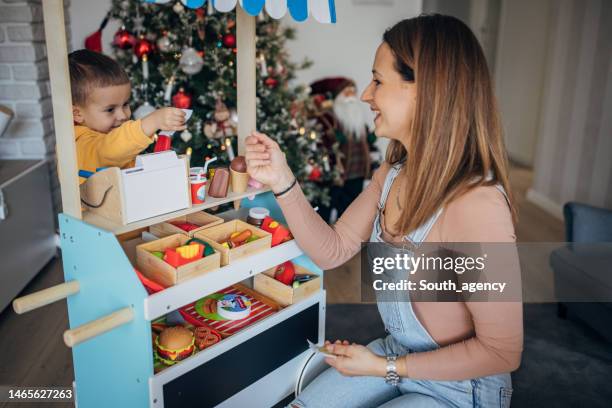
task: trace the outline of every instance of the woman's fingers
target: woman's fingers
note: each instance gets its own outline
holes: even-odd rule
[[[348,356],[348,352],[350,346],[344,345],[338,342],[337,342],[329,347],[333,349],[329,351],[336,355],[344,356]]]
[[[262,144],[258,142],[257,144],[246,144],[245,146],[247,154],[249,152],[262,152],[266,151],[266,147]]]
[[[257,139],[257,141],[261,143],[268,148],[274,148],[278,147],[278,146],[275,141],[266,135],[265,134],[255,131],[250,134]]]
[[[245,140],[245,144],[248,145],[257,145],[259,142],[259,140],[252,134],[248,136],[247,137]]]
[[[257,159],[259,160],[248,160],[247,163],[248,166],[251,167],[266,166],[271,164],[271,160],[261,160]]]
[[[259,160],[267,160],[270,158],[270,154],[266,152],[248,152],[245,157],[246,161]]]

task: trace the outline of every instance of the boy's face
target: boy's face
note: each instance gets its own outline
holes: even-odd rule
[[[88,96],[87,100],[84,106],[73,105],[73,118],[76,123],[87,127],[98,132],[105,133],[109,132],[114,128],[118,127],[131,118],[131,110],[129,106],[129,102],[131,95],[131,87],[129,83],[121,85],[94,88]]]

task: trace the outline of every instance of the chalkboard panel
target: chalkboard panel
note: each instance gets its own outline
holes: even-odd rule
[[[250,339],[245,342],[164,385],[164,404],[165,408],[212,407],[217,405],[268,374],[305,351],[308,347],[306,338],[316,343],[318,339],[319,304],[317,303]],[[255,400],[252,406],[258,406]]]

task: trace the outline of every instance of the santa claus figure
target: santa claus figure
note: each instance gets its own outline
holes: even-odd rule
[[[213,114],[214,121],[205,124],[204,133],[209,139],[219,139],[236,135],[237,131],[237,123],[232,119],[230,111],[225,104],[220,99],[216,101],[214,116]]]
[[[339,218],[346,208],[363,190],[364,180],[369,177],[372,166],[371,155],[376,149],[374,145],[376,137],[369,130],[363,104],[359,99],[354,81],[343,77],[334,77],[320,80],[311,84],[311,93],[318,108],[316,116],[324,130],[323,142],[329,150],[338,152],[330,158],[331,164],[336,166],[340,177],[336,179],[330,189],[331,201],[330,206],[319,206],[319,214],[329,222],[337,217],[332,217],[334,208]]]

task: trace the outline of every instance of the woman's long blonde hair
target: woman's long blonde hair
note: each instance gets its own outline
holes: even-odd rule
[[[497,106],[485,57],[477,39],[466,25],[455,17],[436,15],[421,16],[401,21],[385,32],[383,39],[394,53],[396,69],[406,81],[413,77],[416,82],[416,106],[414,118],[408,139],[408,152],[401,142],[393,140],[387,149],[386,160],[393,165],[407,158],[403,171],[408,181],[402,203],[402,212],[396,228],[403,233],[408,233],[419,227],[440,208],[476,186],[501,184],[507,193],[514,223],[516,216],[508,175],[508,164]],[[489,174],[493,177],[487,180]]]

